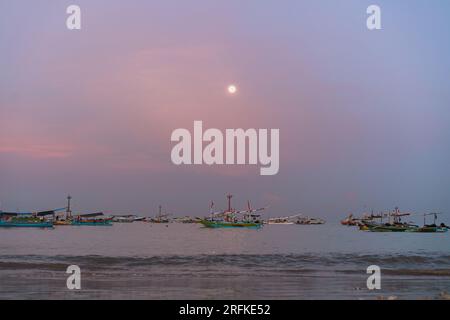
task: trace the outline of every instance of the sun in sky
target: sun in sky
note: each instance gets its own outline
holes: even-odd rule
[[[232,84],[230,85],[229,85],[227,89],[230,94],[235,94],[237,92],[237,88],[236,85]]]

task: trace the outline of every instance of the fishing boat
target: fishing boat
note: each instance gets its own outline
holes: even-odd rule
[[[53,221],[53,224],[56,226],[68,226],[73,224],[72,221],[73,220],[60,220],[56,219],[58,220]]]
[[[135,216],[133,215],[126,215],[122,216],[112,216],[112,221],[116,223],[131,223],[135,221]]]
[[[373,232],[404,232],[412,228],[406,225],[401,225],[381,224],[366,224],[367,230]]]
[[[436,226],[437,215],[442,213],[428,213],[424,214],[424,223],[423,227],[418,227],[414,229],[409,230],[410,232],[429,233],[444,233],[448,231],[449,227],[442,223],[438,226],[437,224]],[[428,216],[433,216],[434,220],[433,224],[426,224],[426,217]]]
[[[45,219],[45,216],[49,215],[53,215],[56,213],[53,211],[42,211],[44,212],[30,213],[22,213],[4,212],[0,212],[0,227],[5,228],[12,228],[16,227],[29,228],[53,228],[53,222]]]
[[[318,218],[316,218],[305,216],[307,217],[300,216],[295,222],[296,224],[305,225],[320,225],[325,224],[326,221],[322,219]]]
[[[373,210],[372,213],[369,215],[364,215],[359,224],[359,229],[363,231],[368,231],[370,230],[369,226],[375,226],[382,225],[383,223],[383,219],[386,215],[382,212],[379,213],[381,214],[373,214]],[[377,225],[376,219],[380,219],[379,223]]]
[[[18,219],[4,220],[0,220],[0,227],[5,228],[18,227],[22,227],[47,228],[53,228],[53,224],[52,222],[39,219],[35,220],[31,219],[27,219],[19,218]]]
[[[200,220],[200,223],[204,225],[205,227],[210,228],[259,228],[263,225],[260,223],[249,222],[239,221],[234,222],[232,221],[225,221],[221,220],[217,221],[216,220],[202,219],[204,220]]]
[[[360,229],[372,232],[401,232],[412,231],[418,228],[418,226],[411,223],[402,222],[402,217],[410,216],[412,213],[401,213],[397,206],[393,212],[389,211],[390,212],[386,215],[382,213],[378,216],[371,215],[368,219],[363,219],[360,226]],[[383,218],[387,216],[389,221],[383,224]],[[375,222],[374,219],[379,218],[382,220],[379,222]]]
[[[275,218],[269,218],[268,220],[264,221],[265,224],[272,225],[293,225],[294,223],[293,221],[289,220],[292,217],[277,217]]]
[[[186,217],[179,217],[173,218],[173,221],[179,223],[190,224],[195,223],[199,223],[201,219],[196,217],[184,216]]]
[[[420,227],[415,229],[409,230],[410,232],[429,233],[443,233],[447,232],[449,228],[448,227],[444,225],[445,226],[428,226]]]
[[[201,219],[200,222],[204,227],[211,228],[244,228],[259,229],[263,224],[260,219],[260,215],[258,212],[265,210],[266,208],[252,209],[249,200],[247,203],[248,206],[246,210],[239,211],[232,208],[231,203],[232,195],[228,193],[227,197],[228,201],[228,209],[224,211],[217,212],[213,212],[214,202],[211,202],[210,210],[211,210],[209,218]],[[237,217],[242,214],[242,219]]]
[[[349,214],[349,216],[342,220],[341,223],[342,225],[349,226],[360,226],[361,224],[361,220],[363,220],[359,218],[355,218],[354,219],[353,214]]]
[[[170,221],[168,217],[171,214],[167,213],[163,213],[162,211],[162,207],[163,206],[159,205],[158,210],[158,214],[154,217],[147,218],[145,221],[151,223],[166,223],[164,224],[170,223]]]
[[[112,218],[98,218],[104,215],[101,211],[97,213],[81,214],[74,217],[71,224],[77,226],[111,226],[112,224]]]

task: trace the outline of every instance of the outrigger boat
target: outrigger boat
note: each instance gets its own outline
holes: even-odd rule
[[[303,225],[315,225],[324,224],[326,220],[304,216],[301,214],[291,216],[271,218],[264,222],[265,224],[274,225],[290,225],[294,224]],[[297,218],[296,220],[294,219]]]
[[[17,227],[24,227],[28,228],[32,227],[37,228],[53,228],[53,222],[44,218],[50,215],[54,216],[56,211],[62,209],[57,209],[55,210],[38,212],[34,213],[22,213],[4,212],[0,212],[0,227],[6,228]]]
[[[382,212],[381,211],[379,215],[373,214],[373,212],[369,215],[364,215],[363,218],[359,224],[359,229],[365,231],[369,231],[369,225],[372,226],[382,225],[383,223],[383,219],[386,215]],[[378,225],[375,221],[375,219],[380,219],[380,223]]]
[[[426,213],[428,214],[424,214],[424,226],[409,230],[410,232],[431,233],[443,233],[448,231],[449,227],[442,223],[438,226],[436,225],[437,215],[442,213]],[[433,216],[434,220],[433,224],[426,224],[426,217],[428,216]]]
[[[201,219],[199,222],[208,228],[246,228],[259,229],[263,224],[260,218],[260,214],[256,213],[266,209],[267,208],[252,209],[249,200],[247,210],[239,211],[231,207],[231,200],[233,196],[230,194],[227,195],[228,203],[228,209],[224,211],[220,212],[213,212],[214,203],[212,201],[210,209],[211,209],[210,218]],[[243,219],[238,219],[239,214],[243,215]]]
[[[149,218],[145,220],[146,222],[155,223],[170,223],[170,221],[168,217],[171,214],[167,213],[163,213],[162,210],[162,208],[161,204],[158,208],[158,214],[154,217]]]
[[[135,221],[135,216],[133,215],[125,215],[121,216],[112,216],[112,221],[116,223],[131,223]]]
[[[304,225],[318,225],[325,224],[326,221],[322,219],[318,218],[308,217],[304,217],[300,215],[300,216],[295,223],[297,224]]]
[[[31,221],[28,219],[24,220],[20,219],[12,219],[14,220],[7,221],[1,220],[0,223],[0,227],[4,228],[19,227],[25,227],[44,228],[53,228],[53,223],[51,222],[39,220],[37,221]]]
[[[362,220],[360,227],[361,230],[369,231],[374,232],[403,232],[412,231],[418,228],[418,226],[411,223],[406,223],[401,221],[401,217],[410,216],[412,213],[401,213],[397,206],[394,211],[387,214],[381,213],[379,215],[375,215],[371,214],[368,218]],[[387,216],[389,221],[383,224],[383,218]],[[373,221],[378,218],[382,220],[379,222]]]
[[[179,217],[173,218],[173,220],[174,222],[187,224],[198,223],[200,222],[201,218],[195,217],[186,216],[184,217]]]
[[[264,221],[265,224],[272,225],[292,225],[295,223],[289,219],[293,217],[276,217],[274,218],[269,218],[268,220]]]
[[[359,218],[355,218],[354,219],[353,214],[349,214],[349,216],[341,221],[341,224],[347,226],[360,226],[362,221],[363,220]]]
[[[83,214],[75,216],[72,222],[72,225],[79,226],[111,226],[112,224],[112,218],[98,218],[99,216],[103,216],[103,212],[98,212],[100,213],[95,213]]]

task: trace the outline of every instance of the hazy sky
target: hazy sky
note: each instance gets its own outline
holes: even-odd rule
[[[340,218],[349,212],[360,213],[365,209],[386,210],[397,206],[406,211],[421,212],[435,210],[450,213],[450,2],[409,0],[289,1],[141,1],[95,0],[49,1],[0,0],[0,198],[3,210],[41,210],[64,206],[67,193],[73,195],[75,210],[154,215],[159,204],[177,215],[202,215],[208,212],[210,199],[225,208],[227,191],[235,194],[235,207],[243,207],[248,198],[257,206],[270,204],[269,216],[284,215],[297,212],[334,219]],[[258,166],[185,166],[177,167],[170,161],[170,133],[177,128],[192,128],[194,120],[202,120],[205,128],[280,128],[280,170],[277,176],[260,176]],[[65,27],[66,6],[77,3],[82,9],[82,31],[70,31]],[[366,7],[374,3],[381,5],[383,30],[369,31],[366,27]],[[231,96],[225,90],[231,82],[238,86],[238,94]]]

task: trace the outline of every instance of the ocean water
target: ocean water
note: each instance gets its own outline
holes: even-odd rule
[[[61,226],[52,229],[0,229],[0,299],[378,299],[392,297],[400,299],[433,299],[446,297],[445,292],[450,292],[450,233],[436,234],[404,233],[370,233],[332,223],[315,226],[289,225],[268,225],[259,230],[241,229],[207,229],[198,224],[152,224],[136,222],[131,224],[115,224],[111,227]],[[76,264],[81,268],[82,290],[67,290],[67,266]],[[366,271],[369,265],[378,265],[381,269],[381,290],[368,290],[366,282],[369,275]]]

